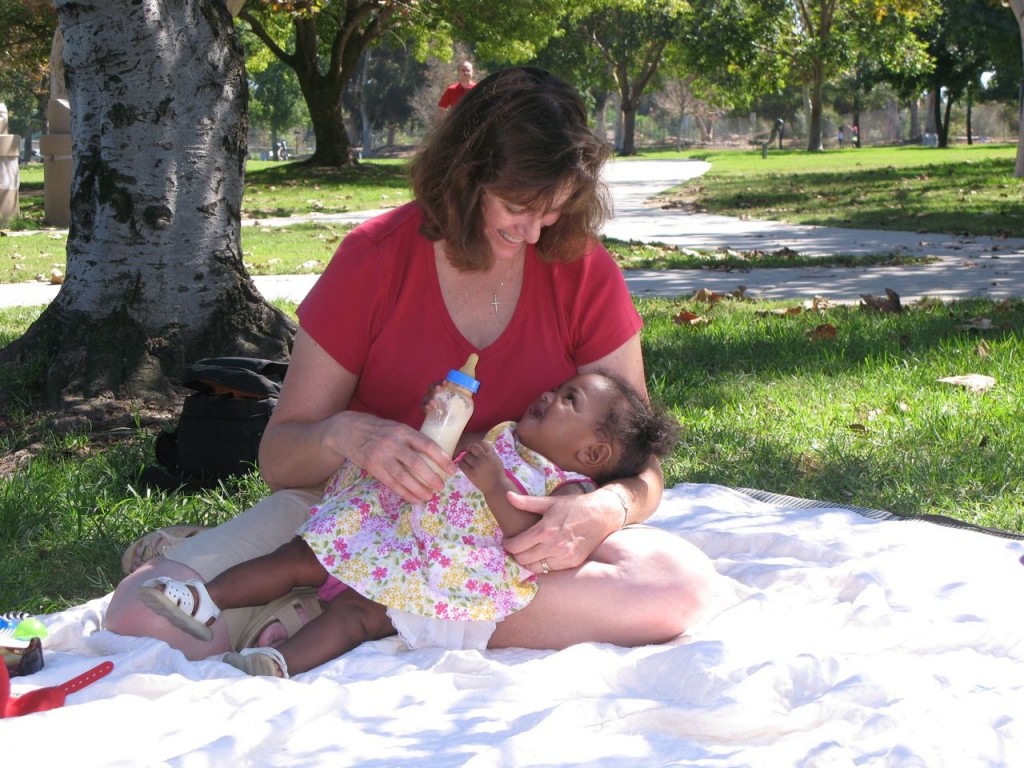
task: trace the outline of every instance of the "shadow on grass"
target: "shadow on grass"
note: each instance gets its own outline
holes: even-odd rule
[[[749,317],[737,321],[733,313],[751,313],[760,305],[711,310],[709,326],[674,325],[672,318],[684,306],[694,312],[709,312],[692,301],[646,300],[639,303],[646,322],[643,345],[651,391],[660,400],[677,409],[686,430],[682,446],[665,466],[669,482],[692,481],[761,489],[789,495],[883,509],[900,514],[946,514],[968,522],[1019,532],[1024,530],[1024,516],[1019,503],[1024,486],[1023,426],[1018,426],[1016,398],[1021,347],[1018,329],[1024,326],[1024,303],[1012,302],[1005,313],[989,302],[966,302],[891,315],[845,307],[787,317],[765,316],[752,329]],[[969,372],[996,377],[1000,387],[983,396],[937,383],[939,377]],[[811,342],[806,334],[825,322],[836,326],[836,340]],[[990,319],[993,329],[979,332],[964,329],[968,320]]]

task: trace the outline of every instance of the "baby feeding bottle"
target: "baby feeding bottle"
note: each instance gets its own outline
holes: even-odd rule
[[[448,456],[452,456],[459,440],[474,410],[473,395],[479,390],[479,381],[475,379],[475,369],[479,358],[477,354],[471,354],[465,363],[459,370],[451,369],[445,380],[432,396],[427,406],[427,414],[420,431],[438,443]]]

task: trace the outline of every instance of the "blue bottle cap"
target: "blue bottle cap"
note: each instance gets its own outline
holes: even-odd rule
[[[454,383],[467,389],[474,394],[478,391],[481,382],[457,369],[453,369],[448,372],[446,379]]]

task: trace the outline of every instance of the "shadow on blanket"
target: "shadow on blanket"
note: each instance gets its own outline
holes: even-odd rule
[[[932,514],[908,515],[899,515],[887,511],[864,507],[793,497],[755,489],[739,488],[738,491],[756,500],[769,504],[796,509],[847,509],[874,520],[923,521],[945,526],[984,533],[1004,538],[1024,540],[1024,534],[1016,533],[994,528],[981,526],[944,515]]]

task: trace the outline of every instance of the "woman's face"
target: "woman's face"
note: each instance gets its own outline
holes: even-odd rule
[[[561,207],[569,197],[568,190],[557,197],[550,208],[544,211],[531,210],[519,205],[511,203],[489,192],[484,193],[482,206],[485,237],[496,260],[505,260],[514,258],[523,253],[527,244],[536,244],[543,228],[553,225],[561,215]]]

